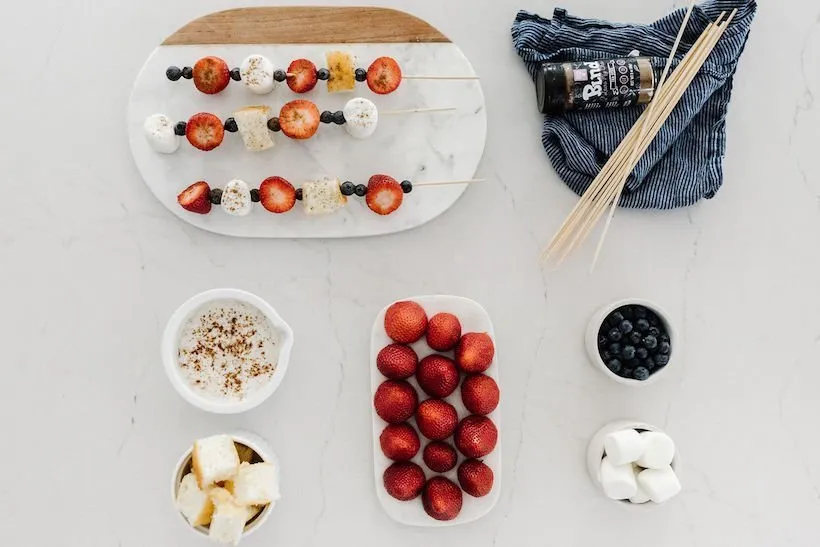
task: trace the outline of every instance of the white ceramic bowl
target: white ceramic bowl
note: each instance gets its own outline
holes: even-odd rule
[[[191,445],[181,457],[176,466],[172,478],[171,493],[173,506],[185,527],[193,532],[198,536],[207,538],[209,533],[208,527],[202,526],[192,527],[175,505],[179,486],[184,476],[190,471],[193,447]],[[280,467],[278,458],[267,443],[260,437],[252,433],[244,431],[237,431],[229,434],[235,441],[250,448],[265,461],[273,464],[277,473],[277,480],[280,480]],[[246,525],[242,535],[243,539],[261,527],[268,518],[276,503],[270,503]]]
[[[585,337],[585,343],[590,362],[607,376],[620,384],[635,387],[640,387],[652,384],[665,375],[671,367],[680,360],[681,353],[681,340],[677,330],[669,318],[668,313],[659,306],[651,302],[636,298],[629,298],[620,300],[602,308],[594,314],[588,326]],[[598,349],[598,335],[600,327],[608,315],[617,309],[629,305],[638,305],[646,307],[655,313],[662,322],[669,336],[671,349],[669,363],[658,371],[651,374],[647,380],[643,381],[627,378],[623,378],[610,371],[600,356]]]
[[[211,290],[195,295],[179,307],[169,320],[164,333],[161,352],[164,367],[173,386],[184,399],[193,405],[205,411],[221,414],[233,414],[247,411],[259,405],[274,393],[281,383],[286,373],[294,338],[292,329],[266,301],[251,293],[236,289],[224,288]],[[180,372],[178,366],[178,348],[180,333],[191,314],[208,302],[226,299],[241,301],[258,309],[270,322],[279,335],[279,352],[277,366],[269,382],[259,389],[240,401],[220,401],[206,397],[194,390]]]
[[[608,424],[602,428],[592,437],[587,450],[587,465],[589,476],[597,488],[603,492],[603,487],[601,481],[601,462],[605,455],[604,440],[610,433],[626,429],[631,429],[662,432],[660,428],[642,422],[630,420],[620,420]],[[634,504],[626,500],[613,500],[625,507],[645,509],[661,505],[650,502],[642,504]],[[679,452],[675,443],[675,454],[671,466],[680,479],[682,469]]]

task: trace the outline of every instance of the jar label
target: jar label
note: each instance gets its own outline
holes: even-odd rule
[[[600,61],[576,62],[569,63],[572,77],[570,88],[570,97],[571,109],[588,110],[602,108],[631,106],[638,103],[641,90],[641,72],[637,58],[632,57]]]

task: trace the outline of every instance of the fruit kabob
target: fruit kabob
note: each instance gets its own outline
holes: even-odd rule
[[[298,201],[302,201],[305,214],[312,216],[330,214],[342,209],[347,203],[348,196],[364,197],[368,207],[378,215],[390,215],[402,205],[404,194],[412,192],[414,185],[410,180],[399,181],[387,175],[377,174],[370,177],[367,184],[355,184],[349,181],[340,183],[339,179],[326,177],[316,181],[305,182],[301,188],[296,188],[287,180],[278,176],[269,177],[262,181],[258,189],[252,188],[244,181],[235,179],[227,183],[224,189],[212,188],[206,181],[197,181],[178,194],[177,201],[182,208],[193,213],[208,214],[214,205],[220,205],[225,213],[235,216],[245,216],[251,213],[254,203],[260,203],[267,211],[278,214],[290,211]],[[483,179],[418,183],[414,186],[436,186],[479,182]]]
[[[375,132],[379,117],[379,111],[373,102],[364,98],[355,98],[348,101],[342,110],[321,112],[313,102],[301,99],[288,102],[280,109],[279,116],[269,117],[272,110],[269,106],[249,106],[241,108],[224,121],[212,113],[196,113],[186,121],[174,122],[165,114],[154,114],[148,117],[144,124],[144,134],[150,145],[158,153],[173,154],[179,147],[181,137],[185,136],[191,145],[202,151],[211,151],[223,142],[225,132],[239,132],[247,149],[256,152],[272,148],[275,143],[268,132],[281,132],[289,138],[300,140],[311,138],[317,131],[320,123],[342,125],[350,136],[359,139],[369,138]],[[382,115],[450,111],[456,108],[423,108],[382,112]]]
[[[380,57],[371,63],[367,70],[357,68],[354,56],[350,52],[338,51],[329,51],[325,54],[328,68],[317,68],[313,62],[307,59],[297,59],[291,62],[286,70],[276,69],[271,61],[263,55],[253,54],[247,57],[238,68],[229,69],[228,64],[220,57],[208,56],[200,59],[192,66],[181,67],[171,66],[166,69],[166,77],[170,80],[193,79],[195,87],[201,92],[207,94],[217,94],[224,90],[231,81],[243,82],[248,90],[257,94],[269,94],[278,82],[285,82],[294,93],[305,93],[312,90],[319,80],[326,81],[328,92],[352,91],[358,82],[366,82],[372,92],[383,95],[396,91],[403,79],[478,79],[478,76],[404,76],[397,61],[387,56]]]

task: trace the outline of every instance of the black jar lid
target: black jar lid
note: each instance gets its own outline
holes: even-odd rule
[[[566,101],[567,79],[566,72],[560,63],[544,63],[538,68],[535,79],[537,102],[539,111],[546,114],[555,115],[560,115],[566,110]]]

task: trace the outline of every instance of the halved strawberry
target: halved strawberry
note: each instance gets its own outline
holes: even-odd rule
[[[314,63],[307,59],[296,59],[288,65],[287,73],[293,75],[287,77],[287,84],[292,91],[296,93],[305,93],[312,90],[315,86],[318,80],[316,67]]]
[[[195,147],[204,151],[209,151],[217,147],[222,143],[224,136],[224,128],[221,120],[216,116],[210,113],[196,113],[188,121],[186,127],[186,139]]]
[[[396,180],[389,176],[385,175],[373,175],[368,182],[366,198],[367,206],[374,212],[380,215],[389,215],[401,206],[404,194],[400,185]]]
[[[230,81],[230,71],[226,62],[219,57],[209,56],[200,59],[196,62],[193,68],[193,80],[196,87],[200,92],[208,94],[215,94],[220,92],[226,88]]]
[[[387,94],[391,93],[397,89],[401,83],[402,79],[402,73],[399,65],[392,57],[379,57],[369,67],[367,71],[367,82],[368,86],[374,93],[381,94]]]
[[[320,123],[320,113],[316,105],[310,101],[304,100],[295,100],[285,104],[280,111],[279,122],[281,130],[286,136],[295,139],[306,139],[312,137],[316,132]]]
[[[264,179],[259,188],[260,203],[268,211],[274,213],[283,213],[288,211],[294,207],[296,200],[296,191],[292,184],[283,178],[275,176]]]
[[[185,210],[199,214],[205,214],[209,213],[211,209],[210,193],[211,189],[206,181],[198,181],[187,188],[180,193],[177,198],[178,202]]]

